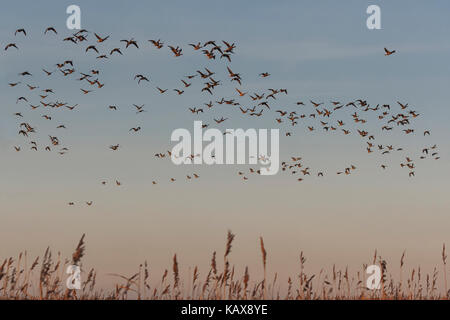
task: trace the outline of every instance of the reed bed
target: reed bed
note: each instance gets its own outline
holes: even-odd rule
[[[70,259],[63,259],[59,252],[54,256],[48,247],[42,256],[30,260],[26,252],[22,252],[15,258],[0,259],[0,299],[101,300],[109,299],[118,300],[127,299],[176,300],[259,300],[263,299],[274,300],[350,300],[380,299],[391,300],[435,300],[448,299],[450,295],[447,284],[446,266],[447,260],[445,243],[442,248],[442,265],[435,267],[431,274],[424,274],[419,266],[404,274],[405,251],[401,257],[398,265],[399,278],[395,279],[388,270],[388,263],[375,251],[372,263],[379,266],[381,271],[380,289],[372,291],[366,287],[367,276],[365,263],[356,274],[349,274],[348,268],[340,270],[333,266],[328,274],[322,270],[318,273],[310,274],[305,271],[306,257],[300,252],[298,274],[294,277],[289,277],[284,284],[279,283],[278,274],[267,275],[267,266],[269,261],[263,238],[260,239],[262,278],[252,279],[247,266],[242,276],[235,273],[236,267],[231,263],[230,256],[235,236],[230,230],[227,235],[222,264],[219,268],[217,253],[213,252],[208,273],[201,277],[198,266],[193,267],[193,272],[185,279],[180,279],[180,267],[176,253],[173,257],[171,268],[166,269],[158,280],[151,275],[147,261],[137,267],[137,272],[129,276],[118,274],[110,274],[115,279],[111,289],[107,290],[98,288],[96,284],[97,272],[93,269],[84,270],[81,261],[85,253],[85,235],[82,236]],[[70,264],[80,266],[83,275],[80,290],[68,289],[66,285],[67,275],[65,271]]]

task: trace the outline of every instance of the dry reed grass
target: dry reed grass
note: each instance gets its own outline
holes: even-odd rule
[[[248,266],[242,276],[235,275],[235,266],[230,264],[229,258],[235,236],[230,230],[227,237],[223,260],[223,270],[219,271],[216,252],[213,253],[209,271],[204,280],[200,280],[199,270],[196,265],[191,277],[184,282],[180,277],[179,263],[175,253],[172,264],[173,280],[169,280],[167,268],[163,274],[162,278],[153,285],[149,284],[150,274],[147,261],[139,265],[138,272],[128,277],[118,274],[109,274],[119,280],[110,291],[96,288],[97,272],[93,269],[83,273],[85,277],[80,290],[67,290],[65,283],[67,276],[65,272],[68,265],[80,265],[85,251],[84,234],[80,239],[71,259],[62,259],[60,253],[54,258],[48,247],[41,258],[37,257],[29,267],[27,251],[19,253],[17,259],[7,257],[0,265],[0,299],[145,299],[190,299],[203,300],[226,299],[238,300],[257,299],[332,299],[336,300],[347,299],[415,299],[448,299],[450,295],[447,285],[446,265],[447,259],[445,244],[442,249],[442,273],[435,267],[432,274],[423,275],[420,268],[412,269],[404,284],[403,275],[405,252],[401,255],[398,281],[394,279],[388,271],[386,261],[375,252],[372,263],[381,267],[381,290],[370,290],[366,288],[366,264],[354,275],[350,275],[347,269],[338,271],[334,265],[331,272],[326,275],[322,269],[319,274],[309,274],[305,272],[306,259],[302,251],[299,257],[300,266],[296,281],[288,277],[287,288],[282,294],[276,272],[270,284],[267,279],[267,254],[262,236],[260,239],[263,279],[251,281]],[[437,287],[438,281],[442,281],[444,290],[439,291]],[[444,275],[439,279],[440,274]]]

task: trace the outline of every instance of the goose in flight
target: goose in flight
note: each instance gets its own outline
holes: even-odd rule
[[[240,74],[238,73],[234,73],[228,66],[227,69],[229,73],[230,78],[235,78],[240,77]]]
[[[77,42],[75,37],[67,37],[62,40],[64,41],[70,41],[76,44]]]
[[[126,44],[126,48],[129,48],[127,47],[134,45],[138,50],[139,48],[139,47],[136,41],[132,38],[129,40],[120,40],[121,42],[125,42]]]
[[[48,27],[44,32],[44,34],[48,34],[46,33],[50,31],[54,32],[54,34],[57,34],[57,32],[55,28],[53,27]]]
[[[14,34],[15,36],[19,33],[22,33],[26,36],[27,35],[25,29],[21,28],[19,29],[17,29]]]
[[[397,102],[400,106],[402,110],[407,108],[408,107],[408,103],[404,104],[403,104],[398,101]]]
[[[171,50],[175,57],[178,57],[182,55],[182,49],[177,46],[176,48],[172,46],[169,46],[170,50]]]
[[[88,50],[93,50],[98,53],[99,53],[99,52],[95,46],[93,45],[91,45],[87,47],[85,51],[86,52],[88,52]]]
[[[161,49],[163,46],[163,44],[159,38],[157,41],[153,40],[147,40],[150,42],[158,49]]]
[[[16,44],[14,43],[10,43],[3,49],[6,51],[10,48],[14,47],[15,48],[18,50],[18,48]]]
[[[386,48],[384,48],[385,54],[385,56],[388,56],[393,54],[397,51],[394,50],[390,51]]]
[[[145,104],[142,104],[141,106],[134,104],[133,105],[136,109],[138,112],[142,111]]]
[[[139,132],[137,131],[141,130],[141,128],[139,125],[138,127],[134,127],[129,130],[130,131]]]
[[[240,98],[241,97],[242,97],[246,95],[247,93],[248,92],[243,92],[241,91],[237,88],[234,89],[239,93]]]
[[[109,35],[103,38],[101,37],[96,33],[94,33],[95,37],[97,38],[97,42],[100,43],[105,41],[110,37]]]
[[[317,103],[311,100],[310,101],[314,106],[315,107],[317,108],[318,107],[324,103]]]
[[[181,80],[185,87],[186,88],[190,86],[191,86],[192,83],[187,83],[186,81],[182,80]]]
[[[135,81],[138,77],[139,81],[138,79],[138,85],[141,81],[145,81],[149,82],[149,79],[143,75],[141,74],[137,74],[134,78]]]
[[[214,117],[215,122],[219,124],[223,122],[229,118],[223,118],[223,117],[220,119],[215,119]]]
[[[193,114],[195,113],[199,114],[197,113],[201,112],[203,113],[203,109],[198,109],[195,107],[193,108],[188,108]]]
[[[215,55],[213,54],[212,50],[210,51],[206,50],[202,50],[202,54],[203,52],[207,58],[210,59],[215,59]]]
[[[188,44],[193,47],[194,50],[198,50],[202,48],[203,47],[199,41],[197,44]]]
[[[120,52],[120,48],[115,48],[110,51],[110,55],[111,55],[115,52],[120,53],[118,54],[123,55],[121,51]]]
[[[19,97],[16,101],[16,104],[20,101],[22,100],[28,102],[28,101],[25,97],[21,96],[23,97]]]
[[[223,51],[226,53],[235,53],[232,51],[236,48],[235,43],[230,44],[226,41],[222,40],[222,42],[228,47]]]
[[[201,90],[202,92],[205,91],[211,94],[212,96],[212,92],[210,88],[211,87],[206,86],[208,87],[205,87]]]

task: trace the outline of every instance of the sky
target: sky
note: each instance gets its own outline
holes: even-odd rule
[[[407,264],[431,269],[439,263],[442,243],[450,244],[449,156],[450,78],[449,3],[445,1],[285,1],[281,2],[143,1],[40,1],[38,7],[32,1],[15,1],[2,4],[0,24],[0,46],[16,41],[20,49],[0,53],[0,149],[2,157],[0,168],[0,258],[8,257],[24,250],[38,256],[48,246],[69,256],[82,234],[86,233],[87,253],[83,263],[97,269],[106,287],[111,282],[106,273],[133,274],[140,263],[147,259],[157,278],[170,266],[172,254],[177,253],[181,269],[198,265],[205,274],[213,251],[223,252],[227,229],[237,234],[230,260],[242,271],[247,264],[257,274],[261,272],[258,238],[263,235],[268,255],[270,272],[278,272],[283,280],[297,272],[299,252],[305,253],[309,270],[330,269],[334,263],[356,269],[370,260],[375,249],[392,263],[393,273],[404,250]],[[226,66],[242,74],[244,91],[261,92],[271,88],[286,88],[289,94],[273,103],[273,108],[296,110],[296,101],[353,101],[361,97],[373,105],[406,102],[421,115],[414,121],[415,135],[381,133],[377,125],[368,124],[369,129],[377,132],[381,143],[402,147],[407,151],[387,157],[378,154],[368,155],[361,137],[328,134],[318,130],[309,134],[303,124],[297,128],[281,127],[274,121],[275,115],[258,118],[242,117],[236,110],[221,106],[196,117],[186,109],[225,97],[238,99],[234,84],[228,80]],[[169,161],[155,158],[153,154],[171,150],[170,134],[176,128],[192,129],[196,118],[215,126],[213,117],[230,117],[220,128],[281,128],[280,160],[300,155],[312,172],[325,171],[325,178],[309,177],[301,183],[285,172],[266,177],[251,175],[245,183],[236,172],[248,170],[248,166],[176,166]],[[131,48],[105,62],[97,61],[93,53],[84,53],[85,44],[74,45],[60,40],[72,33],[66,27],[66,9],[71,3],[81,6],[81,27],[111,38],[96,47],[107,50],[124,45],[118,41],[134,37],[140,45],[140,50]],[[53,88],[61,100],[79,106],[73,110],[44,110],[54,118],[50,122],[42,118],[43,110],[32,110],[16,100],[20,95],[35,96],[23,87],[24,83]],[[106,87],[84,96],[74,75],[69,81],[60,74],[47,78],[40,69],[54,70],[56,62],[73,59],[77,73],[97,68]],[[39,129],[34,138],[43,149],[48,142],[48,135],[57,135],[70,150],[64,157],[55,152],[31,151],[27,140],[17,134],[19,125],[25,119]],[[204,67],[211,69],[222,82],[213,97],[200,92],[201,84],[197,78],[181,97],[171,90],[182,86],[180,79]],[[236,48],[231,63],[218,59],[210,61],[187,45],[208,40],[235,42]],[[417,161],[416,177],[411,178],[399,165],[407,154],[418,158],[422,148],[438,144],[440,160]],[[372,3],[381,7],[381,30],[368,30],[366,9]],[[351,176],[339,176],[334,173],[351,164],[358,166]],[[176,59],[172,56],[166,45],[182,46],[184,55]],[[139,73],[148,75],[151,82],[138,85],[132,78]],[[162,39],[166,47],[157,51],[147,39]],[[42,35],[49,25],[58,29],[58,35]],[[16,74],[26,70],[34,74],[30,79],[23,80]],[[145,104],[145,113],[135,114],[133,104]],[[27,37],[13,35],[19,26],[27,29]],[[393,56],[385,57],[383,47],[397,50]],[[200,174],[200,179],[186,182],[185,175]],[[22,87],[10,89],[9,82],[23,81]],[[134,135],[127,131],[136,125],[143,128]],[[157,92],[155,86],[169,89],[165,96]],[[116,153],[107,146],[119,143],[121,147]],[[119,111],[108,110],[107,105],[118,105]],[[258,77],[260,72],[270,72],[269,78]],[[65,124],[68,130],[55,129],[57,124]],[[22,112],[24,119],[16,119],[14,112]],[[431,136],[423,137],[422,130],[430,130]],[[294,132],[292,137],[283,137],[287,130]],[[384,172],[380,167],[381,162],[389,166]],[[116,179],[122,182],[121,188],[114,185]],[[17,153],[13,146],[21,146],[23,150]],[[251,108],[248,98],[244,104]]]

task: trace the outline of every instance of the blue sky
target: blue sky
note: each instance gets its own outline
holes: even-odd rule
[[[450,243],[448,210],[449,148],[448,143],[450,110],[449,19],[450,2],[444,1],[285,1],[281,2],[143,1],[57,1],[15,1],[2,5],[0,43],[2,47],[15,40],[21,50],[0,53],[1,76],[0,145],[2,156],[0,191],[4,221],[0,227],[0,243],[10,239],[11,246],[2,247],[0,254],[11,254],[28,247],[37,252],[49,244],[68,252],[84,231],[95,253],[88,262],[112,270],[130,267],[126,261],[137,263],[150,255],[159,269],[174,251],[186,252],[195,247],[195,254],[183,256],[188,264],[201,256],[207,264],[209,252],[222,246],[226,229],[231,228],[238,236],[237,260],[245,260],[249,251],[257,251],[257,237],[263,234],[279,263],[272,266],[282,268],[302,248],[306,248],[318,263],[360,263],[377,247],[397,258],[405,248],[412,251],[418,264],[433,264],[441,242]],[[347,101],[363,98],[372,104],[407,102],[419,113],[416,136],[394,135],[395,141],[385,136],[386,142],[407,148],[416,155],[423,146],[437,143],[441,160],[421,164],[413,181],[398,166],[400,158],[392,158],[389,172],[380,172],[380,156],[368,157],[358,137],[331,137],[321,132],[310,134],[298,128],[295,137],[281,141],[282,157],[300,153],[314,168],[326,168],[330,173],[323,182],[313,178],[300,186],[290,176],[280,175],[270,180],[251,179],[245,186],[236,174],[237,168],[187,168],[156,160],[153,155],[170,149],[170,132],[179,127],[192,128],[194,117],[187,111],[188,107],[199,106],[213,98],[199,93],[200,84],[182,96],[157,94],[155,87],[180,88],[182,77],[206,66],[217,73],[223,83],[216,96],[236,97],[233,84],[226,77],[225,61],[209,61],[192,51],[186,44],[209,40],[224,40],[237,43],[231,66],[243,75],[243,88],[252,92],[274,87],[288,89],[289,95],[274,105],[290,109],[298,100]],[[97,47],[107,50],[120,45],[119,40],[134,37],[141,46],[141,50],[127,49],[122,57],[114,57],[107,62],[92,62],[93,55],[84,53],[85,44],[77,46],[59,41],[69,32],[65,27],[66,7],[71,4],[80,5],[82,14],[82,27],[112,38]],[[53,87],[68,103],[79,103],[77,111],[52,112],[55,120],[49,123],[40,118],[41,111],[33,112],[15,103],[21,89],[10,89],[6,83],[17,81],[17,73],[26,70],[36,75],[30,81],[44,87]],[[72,149],[65,157],[26,150],[16,154],[13,145],[27,145],[17,134],[17,121],[13,115],[18,109],[39,128],[39,139],[45,139],[48,131],[55,133],[55,123],[65,123],[69,128],[60,138]],[[100,77],[107,85],[91,95],[81,96],[79,82],[49,80],[39,71],[67,58],[74,59],[77,71],[89,71],[94,65],[102,71]],[[234,110],[219,109],[201,118],[208,122],[221,115],[232,117],[232,127],[275,127],[273,116],[258,120],[240,117]],[[382,30],[367,30],[365,10],[370,3],[381,6]],[[184,56],[174,59],[165,47],[158,52],[146,40],[159,38],[169,44],[183,46]],[[202,179],[195,185],[167,183],[168,176],[182,176],[191,171],[199,171]],[[358,174],[343,181],[331,173],[350,163],[357,162]],[[124,189],[102,189],[98,182],[103,179],[124,181]],[[150,75],[150,83],[138,87],[132,78],[137,73]],[[70,208],[65,204],[72,200],[79,202],[94,200],[94,206]],[[58,37],[42,35],[46,26],[54,26],[59,31]],[[135,115],[132,103],[145,104],[146,114]],[[139,135],[130,135],[127,129],[138,124],[144,128]],[[13,35],[17,27],[25,27],[29,34],[26,38]],[[117,142],[124,146],[114,155],[106,147]],[[385,58],[383,47],[397,50],[396,54]],[[109,104],[118,104],[117,113],[106,110]],[[151,180],[161,181],[159,188],[151,188]],[[432,136],[424,138],[421,131],[431,129]],[[258,74],[267,71],[272,75],[262,80]]]

